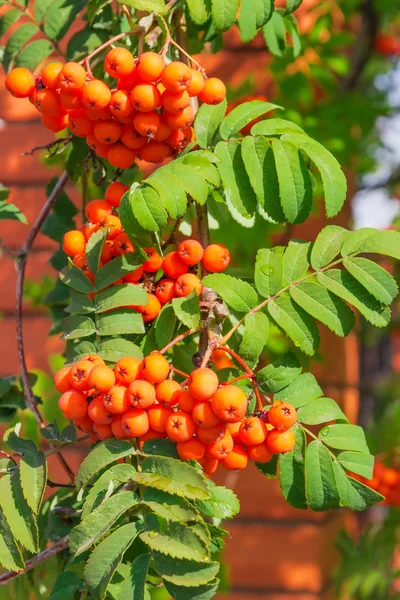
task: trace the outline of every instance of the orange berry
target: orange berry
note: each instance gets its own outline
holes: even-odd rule
[[[103,359],[99,356],[98,355],[93,353],[91,355],[90,353],[85,355],[82,358],[82,360],[86,360],[92,362],[93,365],[95,366],[100,365],[104,365],[105,363]]]
[[[394,487],[398,482],[400,477],[399,472],[392,468],[386,468],[382,475],[382,476],[381,480],[383,484],[389,487]]]
[[[88,433],[92,432],[93,428],[93,422],[87,414],[86,416],[79,419],[74,419],[73,423],[76,429],[78,429],[83,432]]]
[[[79,137],[86,137],[92,133],[94,127],[93,123],[86,115],[84,109],[78,109],[70,112],[68,116],[69,122],[69,128],[73,134]]]
[[[192,77],[192,70],[185,64],[178,61],[174,61],[165,66],[161,74],[161,82],[166,89],[175,93],[181,92],[187,89],[191,83]]]
[[[170,369],[169,363],[164,356],[158,353],[153,353],[143,359],[141,371],[141,376],[145,379],[151,383],[156,384],[160,383],[165,380],[168,376]]]
[[[158,127],[157,130],[154,135],[154,140],[160,142],[166,141],[167,139],[170,135],[172,131],[172,128],[162,119],[161,119]]]
[[[149,428],[149,421],[148,414],[143,410],[139,408],[131,408],[123,415],[121,423],[123,428],[129,436],[134,437],[138,437],[142,436],[148,432]]]
[[[96,434],[99,439],[102,440],[108,439],[114,437],[114,435],[111,426],[108,424],[94,424],[93,426],[93,430]]]
[[[153,111],[149,111],[151,112],[139,113],[134,117],[134,126],[137,132],[142,136],[153,138],[160,124],[160,117],[157,112]]]
[[[137,359],[133,357],[129,356],[125,356],[118,360],[114,367],[114,372],[116,379],[117,384],[121,385],[128,386],[136,379],[138,375],[141,362]]]
[[[222,438],[211,444],[206,447],[206,453],[207,457],[213,458],[218,460],[222,460],[226,458],[232,451],[234,444],[233,440],[229,432],[225,432]]]
[[[193,409],[192,416],[195,423],[200,427],[208,429],[215,426],[219,422],[219,418],[215,414],[212,409],[211,403],[207,400],[205,401],[201,401],[196,403]]]
[[[130,51],[121,47],[111,49],[106,56],[104,63],[104,67],[107,73],[115,78],[123,77],[129,75],[133,70],[135,66],[134,58]]]
[[[194,120],[194,111],[190,105],[185,108],[176,114],[170,113],[165,113],[164,117],[168,125],[173,129],[183,129],[191,126]]]
[[[249,456],[253,461],[261,463],[266,463],[270,461],[273,455],[271,451],[268,448],[266,442],[258,445],[249,446],[248,451]]]
[[[136,66],[136,71],[138,76],[144,81],[153,82],[159,79],[162,72],[164,68],[164,61],[162,57],[158,54],[153,52],[145,52],[139,56]]]
[[[207,367],[200,367],[192,372],[189,379],[189,391],[196,400],[207,400],[213,396],[217,391],[219,383],[216,373]]]
[[[113,252],[115,256],[121,256],[122,254],[126,254],[130,252],[134,252],[134,247],[132,243],[127,234],[124,232],[118,235],[113,241]]]
[[[73,230],[65,233],[63,239],[62,248],[65,253],[69,256],[74,256],[85,251],[86,244],[86,240],[84,235],[81,231],[77,230]]]
[[[88,408],[86,400],[82,393],[76,390],[68,390],[67,392],[63,393],[58,402],[59,407],[66,417],[67,419],[71,420],[78,419],[82,419],[87,414]]]
[[[142,81],[138,75],[136,67],[128,75],[118,78],[117,85],[117,89],[120,90],[131,91],[136,85]]]
[[[107,392],[114,386],[115,382],[115,377],[114,373],[112,369],[105,365],[98,365],[93,368],[89,375],[89,387],[101,392]]]
[[[115,438],[120,439],[129,439],[129,435],[127,431],[123,428],[122,423],[122,419],[123,415],[121,414],[115,414],[111,422],[111,429],[113,434]]]
[[[217,349],[212,351],[211,358],[212,362],[218,370],[226,368],[230,368],[233,367],[233,362],[228,354],[221,349]]]
[[[94,423],[101,424],[110,424],[113,418],[113,414],[107,410],[104,404],[102,394],[93,399],[90,403],[88,407],[88,414]]]
[[[58,86],[59,88],[58,77],[63,67],[63,64],[58,62],[52,62],[45,65],[42,70],[41,75],[43,83],[46,87],[52,89],[56,89]]]
[[[129,385],[128,392],[128,396],[130,404],[135,407],[138,408],[146,409],[154,404],[156,400],[156,394],[154,386],[150,383],[144,380],[135,380]]]
[[[178,152],[184,149],[187,145],[190,140],[191,142],[192,132],[192,127],[181,129],[174,129],[166,140],[166,143],[173,149]]]
[[[131,405],[129,400],[128,393],[126,387],[119,385],[115,385],[102,395],[103,403],[107,410],[113,414],[121,414],[125,412],[130,409]]]
[[[203,256],[204,251],[201,245],[198,241],[193,239],[189,239],[184,241],[180,243],[177,250],[181,260],[188,265],[194,265],[198,264],[201,260]]]
[[[162,263],[162,268],[165,273],[168,277],[172,279],[176,279],[180,276],[188,272],[188,265],[183,262],[182,261],[178,252],[174,251],[168,254],[167,254]]]
[[[215,473],[219,466],[220,462],[219,460],[207,457],[206,456],[202,464],[204,472],[208,474],[212,474]]]
[[[26,98],[32,95],[35,90],[35,79],[32,73],[29,69],[22,67],[18,67],[11,70],[7,75],[5,81],[5,86],[12,95],[17,98]]]
[[[295,408],[290,404],[286,402],[280,400],[276,400],[271,407],[268,412],[268,422],[274,427],[279,430],[283,430],[288,429],[296,422],[297,418],[297,412]]]
[[[92,283],[94,282],[94,277],[95,277],[93,272],[88,265],[85,253],[79,253],[81,254],[76,254],[73,258],[73,264],[81,270]]]
[[[198,96],[201,101],[207,104],[219,104],[225,99],[226,95],[226,87],[220,79],[216,78],[210,78],[205,81],[203,89],[199,92]]]
[[[212,244],[207,247],[204,251],[202,262],[203,266],[209,271],[215,273],[221,272],[225,270],[228,266],[230,262],[230,255],[229,251],[225,246],[218,244]]]
[[[182,460],[198,460],[202,459],[205,453],[205,445],[198,440],[194,438],[187,441],[177,443],[176,447],[178,454]]]
[[[241,421],[237,421],[237,422],[230,423],[226,423],[226,427],[233,439],[234,443],[236,443],[241,444],[242,442],[240,437],[240,433]]]
[[[195,275],[191,273],[187,273],[182,275],[176,280],[175,289],[175,293],[177,297],[186,297],[195,290],[197,295],[200,295],[202,289],[202,285],[200,279]]]
[[[104,157],[102,158],[107,158],[108,148],[109,148],[108,144],[106,144],[99,142],[97,138],[93,135],[95,134],[91,134],[87,136],[86,137],[86,141],[88,146],[99,156]]]
[[[124,169],[130,168],[134,164],[136,156],[135,152],[127,147],[120,143],[116,143],[111,145],[110,146],[107,155],[107,159],[111,165],[117,168]]]
[[[127,283],[136,283],[140,281],[143,275],[143,267],[142,265],[127,275],[124,276],[124,282]]]
[[[55,373],[54,378],[55,387],[60,393],[64,393],[70,389],[70,381],[69,379],[70,367],[66,366],[60,369]]]
[[[266,443],[268,450],[274,454],[278,454],[285,453],[289,452],[293,450],[295,445],[295,436],[293,432],[289,429],[281,431],[275,429],[268,432]]]
[[[82,101],[85,107],[89,109],[103,109],[110,104],[111,96],[111,92],[109,87],[102,81],[97,79],[93,79],[84,85],[82,92]]]
[[[191,75],[192,77],[191,82],[187,89],[187,91],[190,97],[194,97],[199,95],[199,93],[203,90],[205,81],[203,76],[201,72],[193,69],[191,69]]]
[[[148,408],[147,412],[151,429],[157,432],[164,433],[166,432],[166,425],[168,420],[170,416],[174,414],[172,409],[159,404],[154,404]]]
[[[241,420],[246,413],[247,407],[247,398],[245,392],[240,388],[234,385],[226,385],[217,390],[212,397],[211,401],[213,409],[216,415],[227,422],[233,422]]]
[[[140,306],[135,306],[136,310],[141,313],[143,317],[144,323],[148,323],[152,321],[157,317],[161,310],[161,304],[158,299],[154,294],[148,293],[148,301],[146,305]]]
[[[124,124],[122,128],[121,141],[127,148],[134,150],[138,149],[145,145],[148,141],[146,137],[141,136],[136,130],[133,124]]]
[[[84,68],[80,65],[74,62],[69,62],[64,65],[60,72],[58,76],[58,85],[61,89],[70,91],[74,91],[81,90],[85,84],[86,78],[86,72]]]
[[[194,436],[196,429],[195,424],[192,418],[189,414],[184,412],[179,411],[170,415],[167,420],[166,425],[166,431],[169,438],[170,439],[175,442],[184,442],[190,440]]]
[[[153,111],[161,106],[161,95],[159,91],[156,86],[150,83],[140,83],[134,87],[130,93],[130,100],[134,107],[136,109],[142,112],[146,112]]]
[[[93,132],[97,140],[103,144],[112,144],[118,141],[121,135],[122,130],[121,126],[118,122],[111,120],[107,120],[105,121],[100,121],[95,123]]]
[[[183,411],[191,414],[196,403],[195,399],[193,397],[190,393],[191,392],[184,390],[186,391],[181,391],[181,392],[178,398],[178,406],[180,411]]]
[[[189,106],[190,100],[189,94],[186,90],[182,92],[176,93],[172,92],[168,90],[165,90],[162,95],[161,102],[162,106],[167,113],[177,114],[188,106]]]
[[[201,442],[207,446],[211,445],[222,439],[229,432],[224,422],[220,421],[212,427],[206,428],[198,427],[196,431],[196,435]]]
[[[99,226],[97,223],[95,224],[88,222],[80,228],[80,230],[84,235],[87,242],[93,234],[94,233],[99,230]],[[104,364],[104,363],[105,362],[101,363]]]
[[[175,406],[178,402],[182,389],[179,383],[171,379],[167,379],[157,385],[156,390],[156,396],[157,400],[160,404],[164,404],[168,406]]]
[[[128,92],[122,90],[118,90],[112,93],[110,102],[109,106],[112,114],[116,119],[124,118],[129,116],[133,114],[134,109],[130,101]]]
[[[41,120],[42,124],[48,129],[56,133],[62,131],[68,127],[69,122],[68,115],[60,116],[54,116],[46,114],[41,114]]]
[[[94,367],[93,363],[89,361],[85,360],[80,360],[71,367],[69,377],[71,386],[75,389],[80,391],[84,391],[90,389],[89,380],[89,376],[91,371]]]
[[[49,89],[45,88],[40,90],[36,90],[33,95],[33,103],[37,110],[42,113],[48,115],[57,117],[62,116],[66,113],[65,108],[61,105],[58,93],[56,91]]]
[[[112,210],[109,204],[104,200],[97,199],[92,201],[87,204],[85,210],[85,214],[88,220],[92,223],[99,223],[103,220],[105,216],[112,214]]]
[[[61,103],[66,109],[70,110],[74,110],[78,109],[83,108],[83,105],[80,91],[69,91],[61,88],[59,97]]]
[[[158,163],[162,162],[170,156],[170,149],[168,145],[162,142],[158,142],[153,140],[147,144],[140,148],[139,155],[141,159],[147,162]]]
[[[267,430],[265,424],[259,418],[255,416],[250,416],[252,417],[244,418],[240,426],[239,435],[241,442],[246,445],[251,446],[258,445],[262,444],[265,440],[267,436]]]
[[[163,305],[171,301],[175,296],[175,281],[170,279],[163,279],[157,284],[155,292],[156,296],[162,305]]]
[[[94,121],[105,120],[110,119],[111,115],[111,113],[108,105],[107,107],[100,109],[96,108],[92,109],[86,108],[86,114],[90,120]]]
[[[127,186],[119,182],[113,182],[105,189],[105,200],[113,207],[117,208],[119,205],[123,195],[129,190],[129,186]]]
[[[120,220],[117,216],[113,215],[108,215],[100,222],[101,227],[108,228],[109,230],[107,237],[107,241],[112,241],[122,233],[122,225]]]
[[[228,470],[242,470],[246,468],[248,463],[248,454],[246,449],[242,446],[234,444],[233,448],[227,457],[222,460],[223,466]]]
[[[155,248],[144,248],[148,258],[143,264],[143,268],[144,272],[152,273],[158,271],[161,267],[163,262],[163,258],[158,254]]]

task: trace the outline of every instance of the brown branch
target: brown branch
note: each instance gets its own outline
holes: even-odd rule
[[[33,155],[37,152],[43,150],[55,150],[49,153],[49,156],[55,156],[59,151],[63,151],[72,141],[74,136],[70,135],[72,136],[68,136],[61,138],[59,138],[47,144],[37,146],[33,148],[29,151],[22,153],[21,152],[21,156],[26,156]],[[58,146],[62,143],[63,147],[59,149]]]
[[[27,561],[24,569],[18,572],[12,571],[8,571],[0,575],[0,584],[6,584],[17,577],[24,574],[50,558],[60,553],[68,548],[68,541],[69,536],[64,537],[55,543]]]
[[[71,488],[75,489],[75,485],[73,484],[62,483],[56,482],[51,481],[53,480],[47,479],[47,486],[51,488],[59,487],[60,488]]]

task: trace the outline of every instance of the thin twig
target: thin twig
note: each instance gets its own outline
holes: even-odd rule
[[[62,444],[61,444],[57,447],[53,447],[47,452],[46,453],[46,457],[51,456],[51,455],[56,453],[62,449],[68,446],[72,446],[76,444],[86,440],[90,438],[90,434],[87,434],[77,438],[76,442],[70,443],[72,442],[66,442]]]
[[[70,488],[75,489],[76,486],[74,484],[55,482],[49,479],[47,479],[47,486],[51,488],[59,487],[60,488]]]
[[[84,65],[88,69],[89,61],[95,56],[114,43],[125,37],[132,35],[140,35],[144,29],[138,25],[137,28],[132,29],[127,32],[121,33],[115,36],[97,48],[78,63]]]
[[[187,379],[189,378],[189,375],[186,373],[176,368],[171,366],[170,369],[171,373],[175,373]]]
[[[22,153],[21,152],[21,156],[26,156],[33,155],[37,152],[43,150],[54,150],[54,152],[50,152],[48,156],[55,156],[59,151],[63,151],[73,140],[73,135],[59,138],[47,144],[37,146],[33,148],[29,151]],[[58,149],[61,143],[63,145],[62,149]]]
[[[197,330],[195,329],[190,329],[185,332],[181,334],[174,339],[163,348],[159,351],[161,355],[162,354],[166,353],[169,349],[181,341],[188,336],[192,334],[197,332]]]

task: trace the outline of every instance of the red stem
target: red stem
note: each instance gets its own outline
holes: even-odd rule
[[[173,372],[185,378],[186,379],[188,379],[190,376],[186,373],[180,370],[175,368],[176,367],[170,366],[171,372]]]
[[[235,352],[231,349],[225,346],[217,345],[215,349],[217,349],[222,350],[230,355],[242,366],[246,373],[252,376],[253,377],[255,376],[253,371],[249,368],[246,362]]]
[[[194,329],[190,329],[185,332],[181,334],[178,336],[163,348],[159,351],[161,355],[162,354],[166,353],[169,349],[181,341],[188,336],[196,332],[198,330]]]

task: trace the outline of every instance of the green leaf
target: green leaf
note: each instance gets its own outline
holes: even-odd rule
[[[312,195],[313,193],[311,179],[302,155],[297,147],[293,144],[274,139],[271,144],[275,159],[279,186],[280,199],[283,211],[288,221],[295,224],[302,223],[308,216],[312,207]],[[305,137],[300,134],[299,137]]]
[[[310,316],[289,297],[285,295],[279,297],[275,300],[271,300],[268,304],[268,310],[270,314],[279,327],[284,331],[293,342],[295,346],[299,347],[303,352],[309,355],[313,355],[318,347],[320,342],[319,330]]]
[[[96,331],[95,325],[93,321],[90,317],[82,315],[72,315],[65,318],[62,322],[62,327],[64,332],[61,339],[73,339],[85,337],[89,336],[95,333]]]
[[[343,265],[356,280],[363,286],[380,302],[384,304],[389,304],[397,297],[398,289],[395,279],[383,268],[372,261],[365,258],[360,258],[354,257],[350,259],[344,257]]]
[[[131,240],[137,240],[141,246],[149,246],[153,244],[153,241],[150,233],[141,227],[134,213],[134,207],[129,194],[125,194],[122,198],[119,207],[119,216],[125,231]],[[162,167],[163,170],[165,167]]]
[[[32,23],[24,23],[15,30],[10,36],[6,44],[2,61],[5,71],[7,72],[16,56],[27,42],[39,31],[37,26]]]
[[[386,255],[396,259],[400,259],[400,232],[392,230],[381,231],[371,228],[361,228],[361,229],[351,232],[341,247],[341,252],[343,256],[348,256],[352,254],[367,253],[374,253]]]
[[[76,19],[79,13],[86,5],[86,0],[55,0],[46,12],[46,17],[44,25],[44,33],[51,39],[61,40],[66,34]]]
[[[239,29],[242,42],[246,43],[252,40],[255,36],[257,32],[256,14],[255,13],[253,4],[253,0],[241,0],[240,5],[240,10],[238,22]]]
[[[286,7],[284,11],[285,16],[286,15],[291,13],[295,11],[301,5],[303,0],[286,0]]]
[[[136,269],[142,264],[143,260],[137,252],[129,252],[113,259],[100,268],[95,277],[95,287],[96,291],[100,291],[107,287],[122,277]]]
[[[89,25],[92,25],[93,21],[97,14],[101,13],[105,7],[109,4],[111,4],[112,0],[88,0],[87,11],[87,13]]]
[[[0,37],[3,37],[4,35],[9,29],[20,17],[22,13],[19,9],[15,8],[11,8],[3,13],[0,18]]]
[[[109,228],[102,227],[97,231],[91,235],[86,245],[85,251],[87,262],[89,266],[93,273],[97,273],[99,269],[101,254],[103,249],[104,243],[109,233]]]
[[[72,61],[78,61],[80,60],[92,52],[108,40],[107,32],[84,27],[73,35],[68,42],[66,54],[68,59]],[[110,3],[112,0],[104,0],[105,4]],[[89,5],[87,11],[89,18]]]
[[[286,30],[285,21],[282,15],[275,10],[272,15],[271,19],[266,23],[262,29],[265,41],[270,52],[275,56],[282,57],[286,51],[286,39],[287,35]]]
[[[179,298],[174,298],[172,301],[172,307],[177,319],[189,328],[197,328],[200,321],[200,309],[199,298],[195,290],[192,293],[185,297]],[[157,329],[156,334],[157,336]]]
[[[197,500],[193,502],[196,508],[205,515],[212,518],[221,519],[231,518],[238,514],[240,507],[239,500],[232,490],[221,486],[210,485],[210,497],[206,500]]]
[[[134,506],[140,501],[138,497],[133,491],[125,491],[112,496],[104,500],[99,507],[84,518],[77,526],[72,529],[69,539],[69,548],[71,553],[75,556],[80,554],[92,546],[125,512]]]
[[[118,0],[118,2],[130,6],[138,10],[145,11],[151,13],[153,12],[158,15],[165,15],[167,11],[167,8],[163,0]]]
[[[305,463],[305,459],[306,437],[304,432],[300,427],[296,427],[294,431],[296,438],[296,444],[293,452],[279,455],[279,477],[281,490],[284,497],[289,504],[297,508],[304,509],[308,507],[306,488]]]
[[[186,165],[190,167],[194,170],[199,174],[212,185],[216,188],[218,188],[220,184],[220,179],[218,171],[214,165],[210,162],[209,157],[205,155],[210,153],[213,158],[216,156],[209,152],[204,150],[203,155],[192,153],[192,152],[182,158],[175,161],[175,165],[179,168],[179,164],[181,161]]]
[[[256,468],[266,477],[270,479],[275,478],[276,478],[277,474],[278,456],[279,455],[275,455],[266,463],[255,463]]]
[[[322,511],[340,507],[340,499],[334,474],[332,460],[328,450],[319,441],[315,440],[308,445],[305,455],[305,463],[307,487],[307,493],[310,506],[314,511]]]
[[[95,311],[98,313],[102,313],[120,307],[131,308],[135,306],[147,305],[148,301],[148,296],[146,291],[140,286],[130,283],[116,285],[105,289],[95,296]]]
[[[330,291],[355,307],[369,322],[377,327],[384,327],[389,323],[390,317],[390,310],[386,307],[382,305],[351,275],[345,271],[337,269],[332,269],[324,273],[317,273],[318,282]]]
[[[333,464],[337,486],[338,488],[341,500],[341,505],[357,511],[365,510],[375,504],[383,500],[383,496],[374,491],[363,484],[347,476],[345,472],[339,463],[335,461]]]
[[[111,486],[114,491],[127,482],[131,480],[132,476],[137,470],[129,463],[114,464],[106,470],[92,485],[84,501],[81,518],[84,519],[95,509],[99,506],[104,499]]]
[[[82,581],[74,572],[70,571],[65,571],[60,573],[57,577],[50,595],[49,600],[74,600],[75,595],[78,590],[82,585]]]
[[[267,298],[274,295],[283,288],[283,259],[285,248],[284,246],[279,246],[269,249],[261,249],[257,251],[254,279],[257,290],[262,297]]]
[[[298,148],[304,151],[315,165],[319,172],[321,177],[324,190],[326,209],[326,215],[330,218],[336,215],[341,209],[346,198],[347,188],[346,178],[336,158],[322,145],[318,142],[307,136],[289,133],[282,136],[282,140],[289,142]]]
[[[209,191],[209,187],[206,180],[198,170],[193,168],[188,165],[184,164],[182,160],[175,160],[170,163],[169,168],[174,176],[179,178],[180,182],[184,188],[186,193],[194,199],[198,203],[202,205],[207,201]]]
[[[293,353],[289,352],[260,370],[256,374],[257,380],[261,386],[261,390],[265,393],[276,393],[281,391],[294,381],[297,381],[301,372],[301,367],[296,357]],[[280,393],[279,397],[282,397]]]
[[[204,0],[186,0],[187,5],[189,10],[190,16],[194,23],[198,25],[202,25],[204,23],[208,20],[208,11]]]
[[[39,514],[40,509],[46,487],[47,477],[47,463],[46,458],[43,452],[41,451],[35,453],[26,453],[21,459],[19,463],[20,476],[22,491],[25,499],[29,507],[35,514]]]
[[[38,551],[39,540],[36,519],[28,505],[23,495],[18,471],[14,471],[12,475],[7,474],[2,476],[0,480],[0,505],[7,521],[16,540],[33,554]]]
[[[236,21],[236,15],[238,11],[238,0],[211,0],[211,10],[212,20],[217,30],[222,31],[229,29]]]
[[[290,294],[293,300],[304,310],[313,317],[325,325],[338,336],[342,337],[348,335],[355,325],[355,316],[351,309],[341,300],[332,293],[317,283],[309,281],[290,287]]]
[[[133,212],[138,222],[143,229],[152,232],[156,232],[162,227],[166,226],[168,217],[161,198],[154,188],[145,184],[144,185],[135,189],[129,196],[129,201],[131,204]]]
[[[192,523],[201,520],[201,518],[197,510],[186,500],[176,495],[172,495],[166,492],[153,488],[146,488],[144,495],[144,502],[151,510],[153,512],[167,521],[177,521],[185,523]]]
[[[234,142],[228,143],[221,141],[215,146],[215,153],[221,161],[217,164],[224,187],[224,195],[228,205],[231,204],[244,218],[250,218],[254,213],[256,208],[257,200],[249,179],[242,156],[240,142]]]
[[[167,591],[175,600],[211,600],[215,598],[219,587],[219,581],[218,579],[208,584],[199,586],[194,589],[175,585],[165,579],[164,584]]]
[[[269,319],[265,314],[260,311],[256,313],[246,315],[244,322],[244,330],[242,340],[239,349],[239,354],[248,364],[251,369],[255,367],[268,338],[269,332]]]
[[[80,465],[76,478],[76,486],[78,490],[82,490],[99,471],[110,464],[116,462],[121,458],[134,454],[135,450],[130,443],[122,440],[111,438],[100,443],[89,453]]]
[[[142,450],[143,454],[157,455],[174,458],[178,458],[179,456],[176,449],[176,444],[170,440],[166,439],[156,439],[149,440],[144,443]]]
[[[176,219],[180,217],[185,213],[187,206],[187,199],[185,189],[180,180],[179,177],[174,174],[167,168],[160,168],[145,181],[152,186],[163,200],[163,202],[171,218]]]
[[[332,425],[329,425],[320,430],[318,437],[327,445],[335,449],[356,451],[369,454],[369,450],[363,429],[359,426],[351,424],[336,424]]]
[[[296,281],[305,275],[310,265],[309,256],[310,258],[311,243],[302,240],[293,239],[289,243],[285,252],[283,262],[283,280],[288,284]]]
[[[103,336],[127,334],[131,333],[136,334],[144,334],[145,331],[143,321],[142,315],[133,310],[125,309],[118,309],[108,313],[100,314],[97,318],[97,329],[98,335]]]
[[[238,312],[248,312],[257,306],[258,301],[257,294],[253,288],[246,282],[229,275],[218,273],[205,276],[202,281],[203,285],[207,286],[215,290],[232,309]]]
[[[0,506],[0,529],[1,533],[0,540],[0,564],[3,568],[17,572],[25,568],[24,561],[4,514]]]
[[[196,140],[202,148],[206,148],[212,145],[214,137],[218,129],[226,110],[227,105],[227,101],[226,100],[216,105],[211,105],[203,104],[200,108],[196,116],[194,123],[194,127],[196,136]],[[197,4],[198,0],[192,0]]]
[[[274,155],[271,147],[268,141],[263,137],[258,137],[246,136],[243,140],[241,146],[241,155],[252,187],[256,195],[259,204],[269,217],[275,221],[281,223],[285,222],[285,217],[280,204],[279,191],[279,184]]]
[[[330,398],[321,397],[310,401],[305,405],[298,409],[298,421],[308,425],[315,425],[335,420],[343,421],[348,424],[348,420],[338,405],[336,401]]]
[[[66,285],[80,292],[85,293],[90,293],[94,291],[94,289],[90,281],[82,271],[82,270],[73,265],[69,265],[60,271],[59,276],[62,282]]]
[[[311,264],[313,269],[317,270],[327,265],[337,257],[343,243],[350,234],[348,230],[336,225],[329,225],[320,231],[313,245],[311,253]]]
[[[280,109],[283,107],[260,100],[254,100],[252,101],[243,103],[233,109],[222,121],[219,132],[223,140],[227,140],[240,132],[241,129],[249,124],[257,118],[273,110]]]
[[[94,312],[94,303],[87,294],[77,291],[72,288],[68,291],[66,287],[61,286],[67,293],[71,297],[71,301],[68,306],[64,308],[65,312],[77,314],[86,314]],[[52,304],[52,302],[49,302],[49,293],[46,297],[46,303]],[[60,305],[64,306],[64,302]]]
[[[373,474],[374,460],[374,456],[370,454],[366,454],[358,452],[348,451],[344,451],[337,455],[337,459],[340,464],[346,469],[353,473],[355,473],[367,479],[372,479]]]
[[[174,559],[159,553],[155,553],[154,560],[154,568],[163,579],[178,586],[193,588],[207,583],[214,579],[218,573],[220,566],[218,562],[210,562],[205,564],[183,559],[182,560]]]
[[[170,556],[177,559],[184,559],[202,562],[209,560],[208,550],[204,542],[197,535],[193,530],[191,526],[176,522],[169,522],[167,526],[162,533],[154,531],[146,531],[140,534],[140,539],[154,551]]]
[[[146,579],[152,556],[149,554],[140,554],[132,563],[130,567],[129,576],[125,579],[118,597],[119,600],[142,600],[150,600],[150,596],[146,584]]]
[[[154,324],[156,340],[158,348],[160,349],[167,345],[173,338],[177,320],[175,313],[174,307],[171,303],[165,305],[160,312]],[[192,316],[187,314],[187,304],[181,302],[178,307],[178,312],[182,310],[182,305],[183,303],[184,319],[192,320]]]
[[[205,499],[209,497],[209,490],[207,480],[195,469],[191,466],[175,459],[166,457],[156,456],[149,456],[142,462],[142,472],[136,474],[134,480],[141,484],[184,497],[191,499]]]
[[[117,529],[109,536],[97,545],[87,561],[84,570],[84,579],[91,594],[95,597],[100,598],[104,598],[107,587],[118,566],[122,559],[123,555],[143,528],[142,522],[133,522],[122,526]]]
[[[13,204],[5,201],[0,201],[0,220],[16,220],[22,223],[27,224],[27,220],[24,214],[20,210],[20,209]]]
[[[143,354],[138,345],[123,338],[115,338],[113,339],[107,339],[98,343],[98,353],[101,358],[108,362],[116,362],[121,358],[127,356],[131,356],[139,360],[143,360]]]
[[[251,135],[254,136],[262,135],[263,136],[280,135],[291,132],[294,133],[306,133],[298,125],[290,121],[278,118],[270,118],[259,122],[254,125],[251,130]]]

